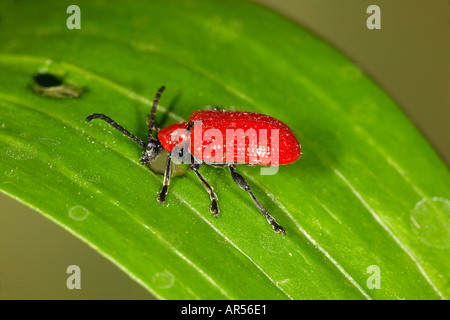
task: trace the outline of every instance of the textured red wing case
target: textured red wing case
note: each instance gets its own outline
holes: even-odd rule
[[[215,163],[240,163],[264,165],[280,165],[293,162],[300,157],[300,144],[291,129],[284,123],[272,117],[262,114],[250,112],[236,111],[205,110],[194,112],[188,121],[195,123],[190,133],[191,143],[191,151],[194,156],[203,160]]]

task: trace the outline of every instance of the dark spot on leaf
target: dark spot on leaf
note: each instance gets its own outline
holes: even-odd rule
[[[73,98],[79,98],[83,94],[85,90],[83,88],[70,84],[65,83],[62,79],[55,75],[48,73],[41,73],[34,76],[33,78],[32,91],[40,95],[56,99]]]
[[[52,87],[59,86],[63,84],[63,81],[59,78],[51,74],[47,73],[43,74],[39,74],[34,77],[34,80],[37,85],[44,87]]]

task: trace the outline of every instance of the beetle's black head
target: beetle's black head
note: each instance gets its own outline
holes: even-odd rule
[[[140,159],[142,164],[148,165],[158,154],[162,149],[162,146],[159,140],[155,138],[150,138],[145,148],[142,153],[141,159]]]

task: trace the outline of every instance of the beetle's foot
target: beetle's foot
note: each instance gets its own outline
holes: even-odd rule
[[[268,222],[272,227],[274,231],[274,232],[278,233],[282,232],[284,236],[286,233],[283,227],[276,222],[276,221],[271,215],[267,214],[266,217]]]
[[[278,233],[281,231],[284,234],[282,235],[286,235],[286,232],[282,226],[275,222],[274,222],[271,224],[275,232]]]
[[[166,185],[164,185],[157,199],[157,201],[161,204],[163,204],[165,201],[166,196],[168,188]]]
[[[213,213],[214,213],[214,217],[217,218],[219,214],[219,210],[217,202],[214,198],[211,202],[210,212]]]

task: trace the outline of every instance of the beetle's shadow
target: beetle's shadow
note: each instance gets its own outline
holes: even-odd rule
[[[180,99],[181,95],[181,91],[178,91],[174,97],[172,99],[168,105],[165,112],[163,112],[158,116],[158,112],[155,119],[157,127],[161,128],[165,127],[169,119],[169,115],[174,109]]]

